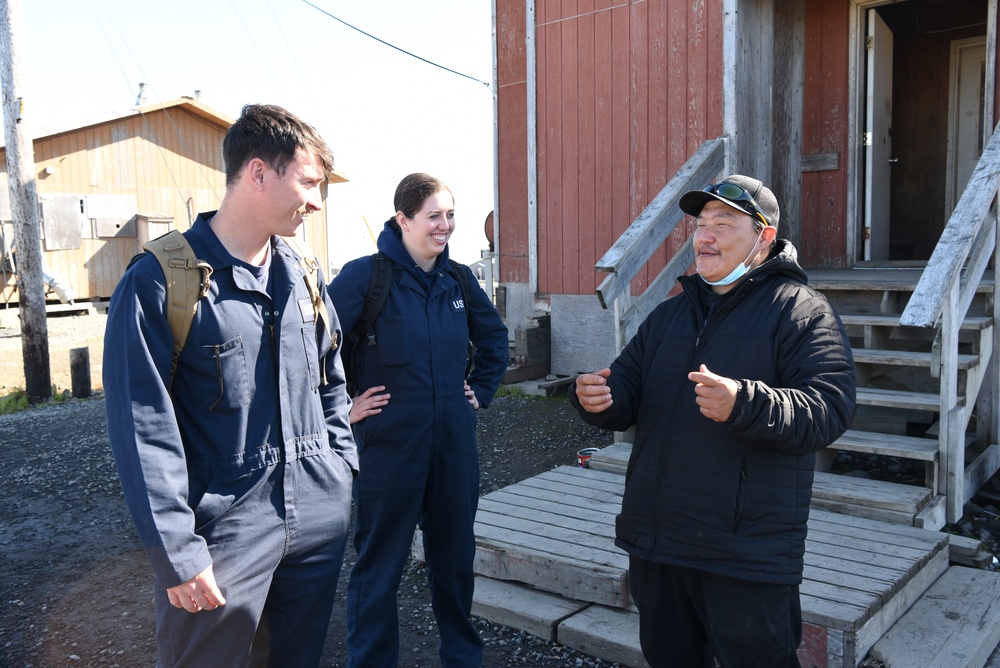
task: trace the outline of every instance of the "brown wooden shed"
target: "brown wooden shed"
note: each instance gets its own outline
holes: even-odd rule
[[[116,115],[71,128],[45,132],[34,138],[33,145],[41,228],[43,260],[50,270],[72,286],[78,300],[101,300],[109,298],[131,257],[141,251],[142,243],[174,228],[186,230],[200,212],[217,210],[226,188],[221,145],[225,132],[234,120],[193,98],[186,97],[144,106]],[[325,210],[310,217],[300,234],[316,254],[324,268],[327,264],[327,215]],[[0,146],[0,217],[7,246],[14,242],[4,151]],[[17,301],[16,288],[0,276],[5,301]],[[342,176],[332,175],[330,182],[347,181]]]

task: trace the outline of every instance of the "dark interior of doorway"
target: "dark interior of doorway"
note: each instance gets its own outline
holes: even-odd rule
[[[945,208],[948,137],[949,80],[951,43],[955,40],[987,35],[987,0],[910,0],[878,7],[877,11],[894,34],[893,63],[892,149],[895,162],[892,167],[890,203],[890,260],[923,262],[929,258],[946,223]]]

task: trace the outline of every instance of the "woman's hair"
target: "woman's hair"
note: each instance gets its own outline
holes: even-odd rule
[[[246,165],[254,158],[259,158],[278,174],[283,175],[288,165],[295,157],[298,149],[316,156],[327,175],[333,170],[333,153],[315,128],[281,107],[274,105],[249,104],[243,107],[240,118],[228,129],[223,141],[223,155],[226,171],[227,187],[234,184]]]
[[[452,195],[450,188],[439,179],[423,173],[413,173],[403,178],[397,186],[394,196],[394,203],[395,211],[403,213],[407,218],[412,219],[420,210],[426,200],[437,192],[446,191]],[[394,230],[399,231],[398,225],[393,217],[390,224]]]

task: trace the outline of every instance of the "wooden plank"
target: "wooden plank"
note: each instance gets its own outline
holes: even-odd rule
[[[858,535],[858,532],[872,532],[871,535],[876,535],[887,541],[900,541],[904,544],[936,549],[949,539],[949,535],[935,531],[894,524],[889,524],[828,512],[819,511],[811,513],[809,524],[810,532],[814,528],[833,533],[841,530],[845,535]]]
[[[856,627],[855,620],[864,618],[866,607],[835,599],[830,599],[814,596],[800,588],[800,604],[804,623],[809,623],[829,628],[853,632]]]
[[[928,589],[948,568],[947,551],[942,551],[923,567],[914,576],[888,603],[884,605],[854,633],[854,655],[858,662],[864,657],[875,642],[885,634]]]
[[[823,555],[816,552],[807,552],[804,556],[804,565],[817,569],[808,579],[824,580],[827,576],[827,572],[835,573],[850,579],[851,574],[880,581],[889,584],[895,591],[901,579],[906,579],[906,569],[894,568],[892,563],[886,566],[877,566],[870,564],[863,564],[854,560]]]
[[[909,351],[885,350],[862,348],[853,350],[855,362],[885,364],[903,366],[925,367],[930,368],[933,362],[933,358],[931,353]],[[957,367],[964,370],[976,366],[979,361],[978,355],[966,354],[956,354]]]
[[[614,473],[617,471],[609,471],[602,467],[610,466],[614,469],[622,468],[623,469],[627,466],[632,447],[632,443],[619,441],[602,449],[593,455],[590,461],[590,470],[610,473]]]
[[[602,303],[606,308],[618,296],[627,289],[632,278],[645,263],[656,249],[684,216],[678,207],[679,198],[690,189],[709,182],[721,171],[723,165],[724,145],[720,140],[711,140],[703,143],[671,180],[639,215],[613,246],[594,266],[599,271],[613,272],[614,280],[605,279],[598,291]],[[659,243],[651,243],[654,238]]]
[[[519,483],[520,488],[538,488],[542,490],[572,497],[574,500],[591,501],[607,504],[620,504],[622,495],[618,493],[571,484],[552,481],[543,481],[531,478]]]
[[[585,489],[596,489],[621,496],[624,491],[624,479],[620,476],[607,476],[597,471],[593,473],[602,475],[590,475],[590,470],[579,467],[564,466],[541,473],[530,480],[547,481],[581,487]]]
[[[537,522],[567,529],[574,529],[581,532],[600,536],[607,540],[614,541],[615,533],[614,514],[602,513],[600,518],[595,518],[588,516],[561,514],[550,512],[544,506],[545,502],[540,502],[541,507],[533,507],[507,504],[491,501],[481,501],[479,510],[499,515],[504,515]]]
[[[594,503],[580,503],[587,500],[586,497],[564,497],[560,494],[546,494],[542,496],[536,494],[537,488],[524,486],[505,488],[491,494],[489,498],[483,497],[480,501],[480,508],[488,508],[490,502],[496,502],[498,507],[515,506],[540,509],[547,513],[559,515],[578,521],[585,521],[613,526],[620,504]]]
[[[627,555],[606,541],[597,541],[591,536],[577,532],[560,531],[550,528],[547,536],[528,532],[533,526],[528,522],[493,514],[490,519],[491,524],[477,520],[475,527],[477,540],[488,540],[497,545],[502,546],[509,552],[520,551],[533,554],[547,554],[554,560],[578,561],[589,564],[627,569]],[[538,587],[537,582],[528,582]]]
[[[963,503],[972,499],[981,488],[1000,468],[1000,445],[993,443],[986,448],[974,461],[967,465],[964,472],[965,478],[965,491]]]
[[[485,537],[496,531],[512,531],[518,534],[518,544],[539,551],[549,550],[556,554],[566,554],[572,556],[579,547],[602,553],[610,553],[617,559],[623,552],[613,545],[613,539],[606,533],[596,533],[584,530],[579,527],[554,524],[531,517],[523,517],[505,513],[485,512],[478,515],[475,525],[476,534]],[[553,545],[553,541],[559,542],[559,547]],[[606,560],[598,563],[608,563]],[[507,538],[508,543],[513,539]]]
[[[844,325],[871,326],[901,327],[898,315],[876,314],[839,314]],[[992,319],[984,316],[967,316],[960,325],[961,329],[983,331],[992,326]]]
[[[951,289],[959,280],[963,266],[970,253],[974,241],[987,216],[1000,179],[1000,133],[994,132],[986,145],[963,193],[931,256],[921,279],[901,317],[901,322],[908,325],[934,327],[943,310],[945,301]]]
[[[930,490],[920,487],[822,472],[816,472],[813,487],[813,498],[839,501],[903,512],[915,512],[930,499]]]
[[[863,405],[869,405],[903,409],[922,410],[937,412],[940,408],[940,396],[935,393],[926,393],[890,390],[868,387],[857,389],[857,403]],[[965,399],[963,397],[959,397],[960,402]]]
[[[803,568],[803,586],[807,583],[813,593],[817,593],[821,589],[812,589],[813,585],[821,585],[835,588],[837,600],[848,600],[849,596],[859,595],[858,600],[866,600],[870,597],[874,604],[881,604],[887,602],[897,590],[896,581],[887,581],[855,573],[847,573],[831,568],[827,568],[806,564]]]
[[[558,495],[549,495],[539,496],[536,489],[525,485],[516,486],[512,485],[480,498],[480,508],[485,503],[492,501],[505,505],[514,505],[540,508],[544,508],[546,512],[565,515],[574,518],[578,518],[584,515],[593,521],[612,524],[620,506],[603,503],[582,503],[576,498],[570,500]]]
[[[848,430],[839,439],[829,446],[833,449],[882,455],[932,462],[937,461],[939,444],[937,440],[924,438],[910,437],[893,434]]]
[[[890,666],[906,666],[910,668],[945,666],[983,666],[1000,641],[1000,606],[996,603],[1000,595],[1000,573],[954,567],[948,569],[928,591],[871,649],[871,656]]]
[[[896,563],[886,563],[887,567],[900,573],[911,572],[931,556],[945,548],[945,541],[939,544],[901,545],[892,539],[880,540],[862,535],[857,536],[827,533],[817,531],[809,535],[809,548],[819,554],[824,552],[823,546],[832,546],[843,550],[835,558],[858,562],[858,554],[873,553],[893,559]],[[826,556],[833,557],[832,553]]]
[[[851,541],[850,536],[838,537],[836,542],[829,542],[806,537],[806,552],[867,565],[871,564],[900,571],[902,578],[907,574],[911,575],[919,569],[922,562],[926,560],[927,553],[908,547],[903,547],[889,543],[875,543]]]
[[[478,539],[474,568],[476,574],[499,579],[518,581],[569,598],[629,609],[631,603],[627,581],[627,564],[614,567],[584,561],[580,559],[554,561],[550,553],[532,551],[485,540]]]
[[[841,501],[818,498],[813,497],[811,504],[813,508],[857,516],[888,523],[903,524],[909,525],[913,524],[914,512],[906,512],[890,510]]]
[[[834,152],[832,153],[818,153],[807,155],[803,155],[801,159],[801,172],[835,171],[840,169],[839,153]]]

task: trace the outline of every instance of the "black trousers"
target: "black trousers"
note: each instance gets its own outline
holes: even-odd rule
[[[799,668],[796,651],[801,641],[801,612],[797,585],[780,585],[752,582],[630,557],[629,577],[631,594],[639,610],[641,649],[651,668],[715,668],[717,661],[720,668]]]

